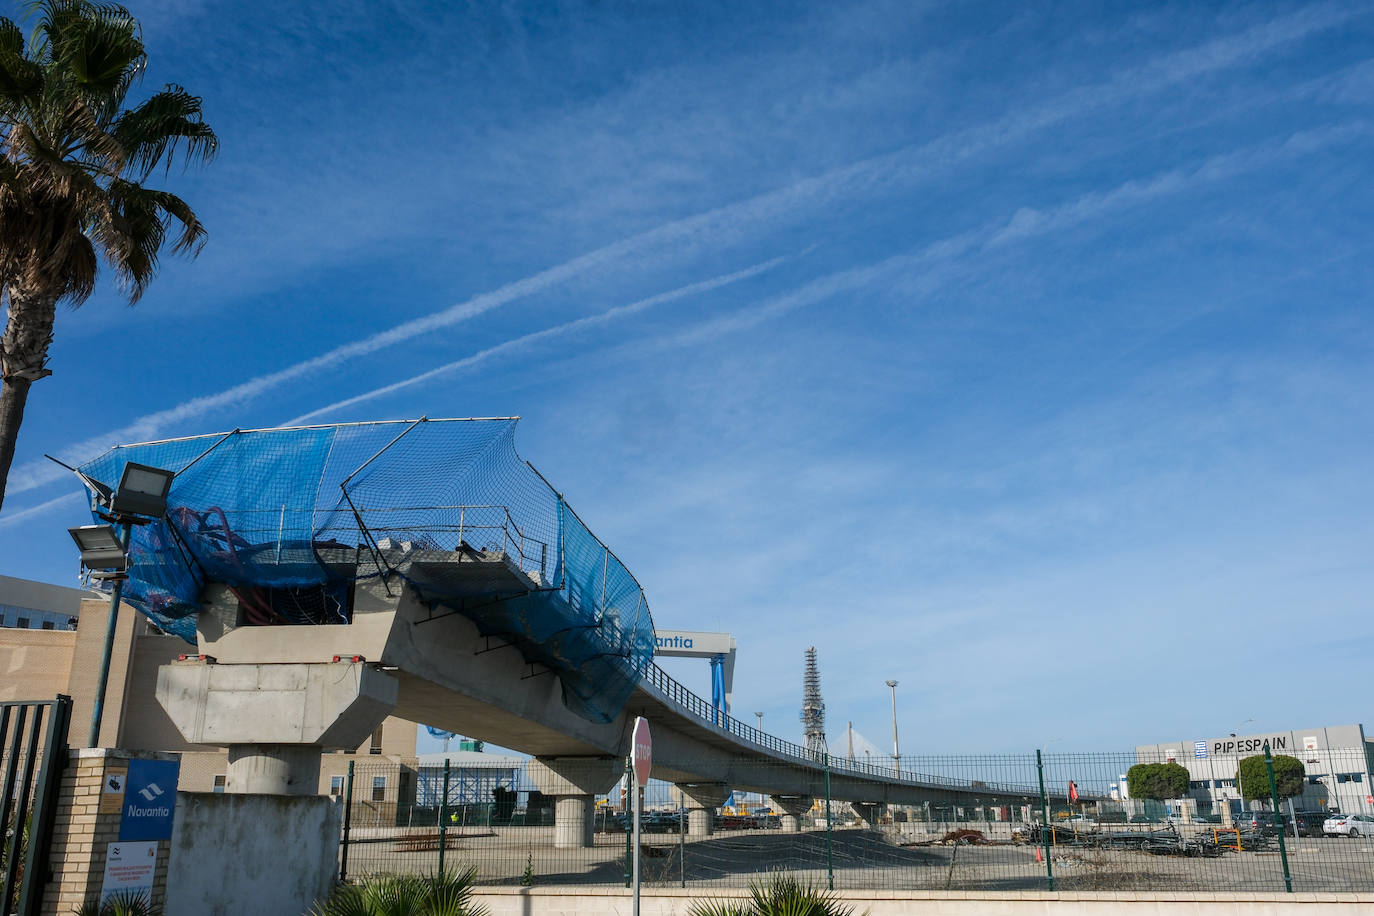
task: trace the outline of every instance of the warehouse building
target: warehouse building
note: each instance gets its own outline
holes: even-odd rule
[[[1306,773],[1304,791],[1292,800],[1297,811],[1339,811],[1345,813],[1374,813],[1374,784],[1371,780],[1374,742],[1367,739],[1362,724],[1321,726],[1265,733],[1190,739],[1136,747],[1136,762],[1174,762],[1189,770],[1190,792],[1200,813],[1209,813],[1227,805],[1234,813],[1257,806],[1254,802],[1244,803],[1236,779],[1240,759],[1262,753],[1267,742],[1272,754],[1292,756],[1302,761]],[[1123,773],[1117,792],[1124,798],[1130,798]]]

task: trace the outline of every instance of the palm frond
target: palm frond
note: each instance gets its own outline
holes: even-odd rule
[[[64,31],[61,42],[53,44],[53,63],[71,73],[84,93],[98,98],[110,96],[115,103],[121,102],[133,78],[142,73],[146,65],[146,54],[137,23],[122,6],[102,10],[97,7],[96,14],[79,17]]]
[[[24,40],[21,30],[13,21],[0,16],[0,113],[0,117],[11,117],[14,110],[32,106],[44,83],[43,71],[40,65],[24,57]]]
[[[175,84],[170,84],[140,105],[121,114],[112,125],[111,133],[127,154],[128,165],[140,178],[147,177],[158,164],[165,161],[168,169],[180,146],[184,150],[185,161],[209,162],[218,150],[218,140],[212,129],[202,121],[201,99]]]
[[[750,911],[747,905],[736,899],[706,899],[693,901],[687,908],[687,916],[750,916]]]
[[[346,885],[338,888],[327,900],[318,903],[308,912],[307,916],[372,916],[372,911],[358,886]]]

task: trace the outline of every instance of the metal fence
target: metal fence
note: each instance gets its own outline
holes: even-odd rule
[[[61,695],[50,701],[0,701],[0,795],[0,912],[28,916],[38,913],[46,877],[46,860],[57,799],[57,784],[66,753],[71,698]]]
[[[1281,758],[1272,785],[1266,770],[1258,783],[1248,767],[1237,776],[1235,760],[1188,761],[1186,787],[1153,788],[1154,799],[1131,793],[1134,765],[1175,762],[1133,753],[903,757],[901,770],[932,776],[930,789],[905,788],[877,808],[819,796],[795,820],[769,795],[738,791],[716,811],[710,835],[692,835],[685,811],[694,803],[672,784],[652,779],[644,794],[641,876],[646,885],[736,889],[767,872],[786,871],[838,889],[1257,891],[1374,891],[1374,815],[1369,754],[1358,748],[1303,756],[1299,775]],[[349,785],[342,868],[348,877],[380,873],[429,873],[440,867],[474,866],[485,885],[624,885],[629,842],[621,788],[595,798],[593,842],[589,847],[563,848],[554,845],[554,799],[537,792],[519,763],[493,757],[493,766],[455,763],[438,792],[434,769],[396,779],[393,765],[358,764]],[[793,764],[772,757],[740,758],[731,767],[737,781],[764,786]],[[377,785],[401,787],[391,797],[367,794]],[[836,760],[836,773],[857,769],[850,761]],[[875,785],[874,798],[896,790]]]

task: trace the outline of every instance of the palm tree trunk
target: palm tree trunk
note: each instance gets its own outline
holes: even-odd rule
[[[3,337],[0,341],[0,420],[0,508],[3,504],[8,475],[12,462],[30,388],[33,382],[52,373],[46,367],[48,349],[52,340],[56,304],[58,296],[11,286],[8,290],[8,319]]]
[[[0,392],[0,507],[2,507],[8,474],[14,455],[19,429],[22,421],[31,381],[24,378],[5,379]]]

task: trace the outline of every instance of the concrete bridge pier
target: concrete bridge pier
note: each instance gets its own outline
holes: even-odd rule
[[[774,806],[783,812],[780,817],[782,833],[800,833],[800,817],[812,808],[815,799],[808,796],[789,796],[771,795],[770,800]]]
[[[680,783],[676,786],[692,804],[688,809],[687,835],[695,837],[710,836],[713,832],[714,810],[724,804],[730,793],[730,788],[722,783],[704,783],[684,784]]]
[[[594,796],[610,791],[624,773],[622,759],[611,757],[538,757],[527,765],[527,775],[539,791],[555,798],[555,817],[554,844],[556,848],[587,848],[594,845]]]
[[[364,743],[397,704],[398,683],[391,675],[362,663],[217,664],[203,660],[162,665],[158,670],[157,698],[185,739],[191,743],[229,747],[225,792],[231,793],[298,796],[319,796],[320,755],[326,749],[353,749]]]
[[[886,813],[887,807],[886,803],[856,802],[851,802],[851,809],[867,824],[870,829],[877,826],[878,819]]]

